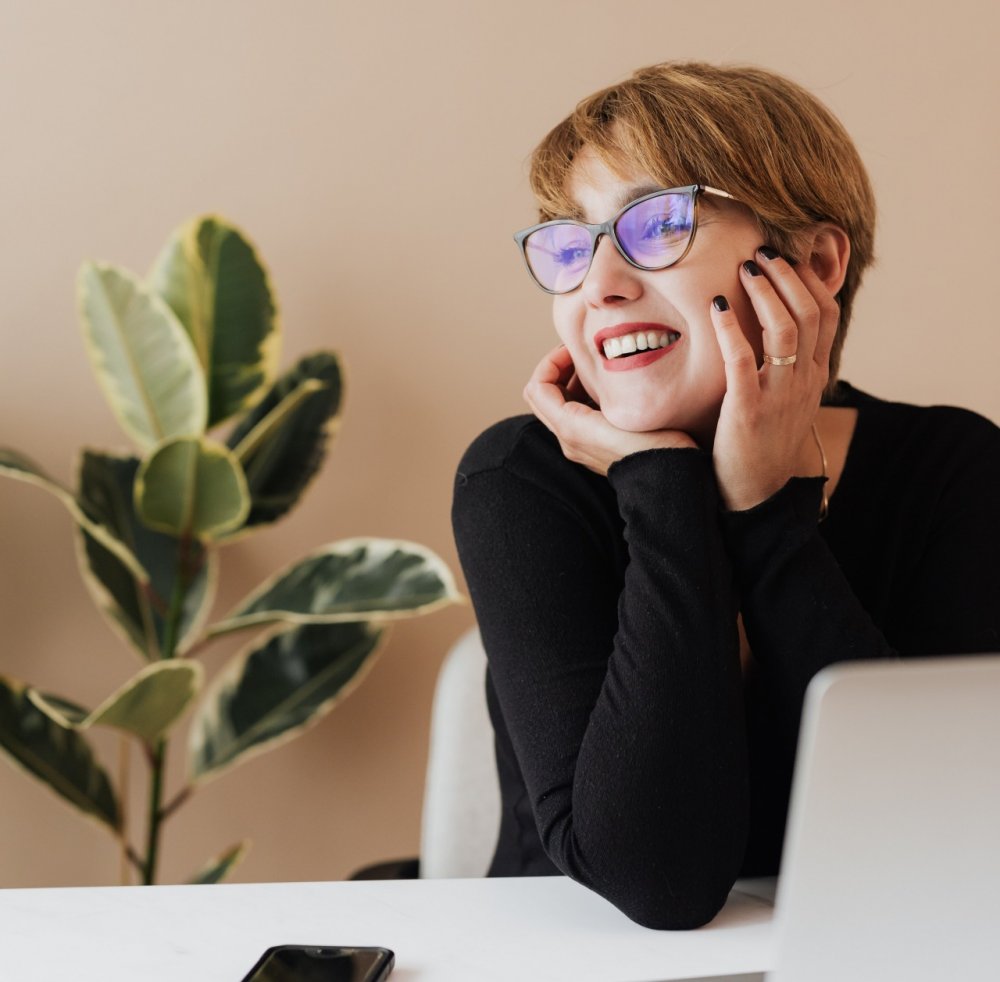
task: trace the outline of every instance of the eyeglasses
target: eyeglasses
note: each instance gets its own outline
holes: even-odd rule
[[[599,238],[608,235],[623,258],[634,267],[645,270],[661,270],[679,262],[691,247],[697,226],[697,201],[700,191],[733,200],[733,195],[715,188],[697,184],[685,187],[659,190],[638,198],[628,204],[607,222],[592,224],[566,219],[553,220],[517,232],[514,236],[533,280],[548,294],[563,294],[573,291],[582,284],[591,266]]]

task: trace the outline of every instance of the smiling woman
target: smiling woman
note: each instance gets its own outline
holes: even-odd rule
[[[565,873],[595,889],[641,924],[688,929],[712,919],[738,876],[773,875],[778,870],[802,701],[808,681],[823,667],[840,660],[984,652],[1000,649],[1000,519],[993,500],[1000,483],[1000,429],[972,412],[885,403],[836,378],[856,288],[873,255],[874,201],[864,167],[844,129],[816,99],[789,80],[759,69],[665,63],[587,98],[536,148],[531,171],[542,224],[516,234],[530,274],[553,298],[553,321],[562,344],[541,360],[524,391],[533,414],[498,423],[473,442],[459,467],[453,511],[456,538],[489,659],[487,686],[504,807],[492,875]]]

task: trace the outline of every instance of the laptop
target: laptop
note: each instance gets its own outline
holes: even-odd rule
[[[811,681],[806,697],[775,909],[776,963],[771,972],[701,978],[698,982],[968,982],[1000,980],[1000,655],[843,663],[826,668]]]

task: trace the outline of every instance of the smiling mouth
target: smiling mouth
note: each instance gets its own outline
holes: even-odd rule
[[[621,335],[607,339],[602,343],[601,348],[606,359],[613,360],[630,357],[642,352],[668,347],[680,339],[680,334],[672,331],[661,331],[645,330]]]

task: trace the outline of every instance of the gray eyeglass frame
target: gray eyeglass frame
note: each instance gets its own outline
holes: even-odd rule
[[[518,246],[529,274],[538,287],[550,295],[562,295],[573,292],[581,286],[589,273],[600,237],[605,235],[610,238],[619,254],[634,268],[649,271],[663,270],[678,263],[686,256],[694,241],[698,223],[698,193],[706,193],[736,201],[734,196],[722,190],[703,184],[695,184],[682,187],[660,189],[639,197],[629,202],[607,221],[599,224],[591,224],[571,219],[555,219],[526,228],[514,233],[513,237]],[[626,253],[617,236],[615,226],[624,213],[645,201],[667,194],[684,194],[692,197],[693,209],[691,231],[686,246],[681,254],[663,265],[647,266],[637,263]],[[529,236],[538,230],[555,225],[571,225],[584,229],[589,233],[591,241],[591,256],[586,270],[577,285],[567,290],[551,290],[541,284],[533,272],[526,253],[526,242]]]

